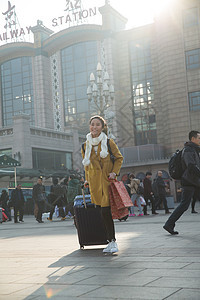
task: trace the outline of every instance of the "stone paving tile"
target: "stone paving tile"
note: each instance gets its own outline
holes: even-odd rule
[[[191,270],[199,270],[200,272],[200,263],[196,262],[192,263],[190,263],[190,264],[184,267],[184,269]]]
[[[118,299],[125,299],[129,298],[130,300],[130,295],[134,300],[135,298],[140,299],[156,300],[158,299],[160,300],[165,298],[173,293],[174,293],[179,290],[176,288],[167,288],[139,287],[121,286],[123,285],[119,286],[104,286],[91,292],[90,292],[83,296],[86,297],[86,295],[88,299],[96,299],[100,294],[103,299],[117,298]]]
[[[169,269],[182,269],[182,268],[187,266],[189,264],[187,263],[180,263],[162,262],[147,262],[149,261],[141,262],[141,261],[139,262],[135,261],[137,262],[132,262],[129,264],[123,267],[124,268],[138,268],[158,269],[162,268]]]
[[[183,288],[185,289],[182,289],[178,291],[174,294],[166,298],[168,300],[189,300],[187,299],[194,300],[199,300],[200,298],[200,290],[198,289],[189,289]]]
[[[194,278],[190,277],[186,278],[175,278],[177,277],[171,278],[167,277],[163,277],[149,283],[148,282],[146,286],[157,287],[161,287],[159,286],[166,287],[184,288],[189,288],[194,289],[192,288],[199,289],[199,296],[200,294],[200,281],[198,277]]]
[[[32,288],[35,286],[32,284],[28,284],[20,283],[16,284],[12,283],[13,284],[5,283],[0,283],[0,295],[3,297],[7,295],[11,295],[9,294],[15,293],[19,291],[20,291],[21,294],[21,290],[22,291],[27,288]]]
[[[120,271],[114,278],[108,275],[100,276],[96,276],[96,275],[84,280],[82,280],[76,284],[96,285],[98,284],[102,286],[118,286],[122,284],[124,285],[122,286],[136,286],[140,287],[148,284],[149,283],[158,279],[158,277],[146,277],[140,278],[142,277],[137,277],[137,274],[130,276],[125,277],[127,278],[122,278]]]
[[[46,297],[46,299],[54,297],[57,299],[61,297],[65,297],[65,299],[71,299],[71,297],[79,297],[91,291],[93,291],[100,288],[100,286],[98,285],[80,285],[78,289],[76,285],[72,285],[62,284],[58,285],[50,284],[52,285],[46,284],[42,285],[44,286],[37,285],[33,285],[35,286],[25,288],[19,292],[14,293],[16,296],[20,296],[20,294],[23,298],[21,299],[23,299],[31,294],[35,297],[35,296],[39,296],[39,300],[42,297]]]
[[[165,277],[180,278],[196,278],[200,277],[200,273],[199,270],[195,270],[175,269],[166,269],[162,268],[164,269],[149,269],[141,270],[141,271],[137,273],[137,275],[143,277],[150,276],[157,277],[155,276],[161,277],[161,276]]]
[[[200,263],[200,255],[199,253],[199,257],[171,257],[169,261],[172,262],[179,262],[194,263]],[[184,267],[187,268],[187,267],[188,266]]]

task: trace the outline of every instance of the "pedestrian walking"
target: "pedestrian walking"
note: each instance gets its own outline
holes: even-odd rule
[[[36,212],[36,219],[38,222],[39,223],[45,223],[42,220],[42,214],[44,210],[45,204],[45,188],[43,184],[42,183],[43,179],[42,176],[39,176],[37,182],[38,183],[33,186],[32,196],[34,201],[38,208]]]
[[[23,193],[21,189],[21,184],[18,184],[16,188],[12,191],[11,196],[11,202],[14,208],[14,223],[17,223],[24,222],[23,218],[24,210],[24,204],[25,202]],[[18,219],[18,213],[19,215],[19,222]]]
[[[153,196],[152,184],[151,180],[152,176],[152,173],[148,171],[147,173],[146,171],[146,175],[143,181],[144,191],[144,197],[146,204],[148,204],[148,200],[150,200],[152,207],[152,214],[158,214],[155,209],[155,198]],[[147,210],[147,205],[145,205],[143,209],[144,213],[144,215],[148,215]]]
[[[180,204],[176,208],[168,219],[163,227],[168,232],[173,235],[178,234],[178,231],[174,231],[175,223],[189,207],[192,199],[195,195],[199,195],[200,191],[200,135],[200,131],[189,131],[189,142],[185,143],[184,148],[182,152],[181,162],[183,173],[181,179],[182,191]]]
[[[143,216],[143,213],[140,198],[141,195],[139,193],[138,188],[140,185],[140,180],[134,177],[136,176],[132,173],[130,173],[129,176],[129,180],[127,184],[126,184],[130,189],[130,196],[133,204],[134,205],[129,208],[130,212],[129,217],[132,217],[136,216],[134,209],[135,205],[139,206],[138,207],[139,212],[138,216]]]
[[[12,221],[10,209],[9,204],[9,196],[7,191],[6,190],[2,190],[2,193],[0,199],[0,205],[5,211],[6,216],[7,214],[8,220],[8,221]]]
[[[166,196],[166,185],[162,177],[162,171],[158,171],[157,173],[157,177],[155,182],[157,186],[158,195],[159,199],[159,201],[160,202],[156,203],[156,208],[158,205],[159,207],[161,203],[163,203],[165,211],[165,214],[170,214],[167,203]]]
[[[90,132],[86,137],[86,141],[84,144],[84,149],[82,149],[83,163],[85,170],[85,174],[86,180],[84,184],[86,188],[89,184],[92,204],[93,203],[101,207],[101,213],[103,221],[105,225],[107,236],[108,243],[107,247],[102,251],[105,253],[113,253],[118,251],[118,247],[116,242],[115,233],[115,229],[114,224],[111,213],[110,203],[109,196],[109,192],[110,180],[114,180],[119,173],[123,160],[123,158],[115,142],[111,139],[108,140],[107,133],[107,128],[105,120],[100,116],[93,116],[90,120],[89,124]],[[111,157],[110,150],[112,151],[112,155],[115,158]]]
[[[65,213],[63,207],[65,204],[66,194],[66,190],[65,186],[58,184],[58,180],[57,178],[53,178],[53,184],[50,189],[50,201],[51,207],[48,219],[50,221],[52,221],[53,214],[55,210],[56,205],[57,206],[59,210],[59,216],[60,216],[62,221],[65,220]]]

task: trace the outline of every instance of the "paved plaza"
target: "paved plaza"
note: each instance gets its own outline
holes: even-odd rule
[[[172,236],[165,232],[162,227],[167,217],[162,210],[155,216],[135,217],[129,218],[127,222],[115,221],[119,251],[116,255],[106,255],[102,253],[102,246],[92,247],[87,247],[83,250],[79,249],[76,230],[72,220],[61,221],[56,218],[52,223],[45,220],[44,224],[36,223],[33,216],[25,216],[23,224],[15,224],[11,222],[0,224],[0,264],[1,268],[0,277],[0,300],[36,299],[40,300],[47,299],[86,299],[153,299],[167,299],[171,300],[180,299],[200,300],[200,204],[197,202],[196,209],[199,214],[191,214],[189,209],[177,223],[176,229],[181,233],[177,236]]]

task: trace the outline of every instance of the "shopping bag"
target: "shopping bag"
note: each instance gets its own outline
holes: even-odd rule
[[[115,180],[111,182],[110,187],[109,187],[112,194],[112,197],[114,201],[117,208],[117,209],[121,209],[126,207],[127,208],[131,206],[133,206],[133,204],[125,186],[124,187],[124,182]]]
[[[141,206],[145,206],[146,204],[146,203],[145,199],[141,196],[139,198]],[[138,198],[137,197],[134,203],[134,206],[138,206],[137,201]]]
[[[144,205],[145,207],[146,203],[145,199],[141,196],[140,197],[140,202],[143,207]]]
[[[109,193],[110,203],[111,209],[112,219],[121,219],[129,214],[128,208],[124,207],[120,209],[118,209],[118,207],[116,205],[113,194],[112,195],[112,191],[113,190],[109,189]]]
[[[119,205],[118,200],[119,202],[119,195],[117,196],[116,190],[112,185],[113,181],[109,187],[109,197],[111,209],[112,217],[112,219],[120,219],[128,215],[129,213],[128,208],[124,206]],[[130,205],[128,204],[126,204],[130,206],[133,205],[131,201]],[[118,206],[117,204],[118,202]],[[122,208],[119,208],[120,207]]]

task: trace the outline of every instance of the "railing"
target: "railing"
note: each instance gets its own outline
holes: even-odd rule
[[[13,128],[3,128],[5,129],[1,129],[0,132],[0,136],[4,136],[13,135]]]
[[[168,159],[165,155],[164,146],[157,144],[148,144],[146,145],[134,146],[132,147],[120,148],[120,150],[124,158],[123,165],[127,165],[134,164],[136,165],[142,163],[156,161],[166,160]]]
[[[35,128],[31,127],[30,130],[31,135],[33,135],[45,137],[60,139],[65,140],[71,140],[72,138],[71,134],[63,133],[58,133],[60,132],[45,129]]]

